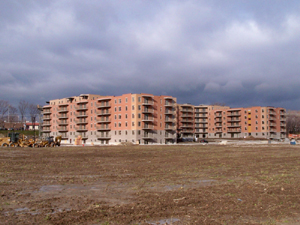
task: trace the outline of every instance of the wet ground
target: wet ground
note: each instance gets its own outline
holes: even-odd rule
[[[166,146],[131,146],[87,147],[31,148],[0,148],[0,224],[151,224],[281,224],[300,224],[300,147],[286,144],[276,145],[228,145],[224,146],[210,145]]]

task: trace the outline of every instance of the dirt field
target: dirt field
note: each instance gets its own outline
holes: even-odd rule
[[[0,148],[0,224],[100,224],[104,225],[119,224],[279,224],[300,224],[300,146],[282,145],[248,145],[242,146],[228,145],[224,146],[210,145],[201,145],[189,146],[180,145],[176,146],[126,146],[104,147],[67,147],[34,149],[30,148]]]

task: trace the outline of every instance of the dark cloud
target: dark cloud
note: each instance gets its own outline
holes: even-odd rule
[[[5,99],[16,105],[20,99],[43,104],[46,100],[88,93],[107,95],[120,95],[124,93],[152,93],[156,95],[172,95],[177,97],[179,103],[206,104],[221,102],[234,107],[261,105],[271,105],[285,107],[289,109],[300,109],[299,54],[300,17],[299,13],[300,5],[298,1],[260,0],[222,1],[170,1],[75,1],[59,0],[49,1],[15,1],[0,1],[0,86],[2,93],[0,99]]]

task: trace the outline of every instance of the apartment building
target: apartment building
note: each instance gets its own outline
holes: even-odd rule
[[[81,94],[83,95],[49,101],[47,105],[43,107],[43,130],[44,136],[56,136],[61,135],[63,140],[68,143],[73,143],[78,136],[81,136],[83,143],[106,144],[113,144],[123,142],[130,142],[142,144],[151,144],[156,143],[163,144],[176,143],[176,109],[177,99],[171,96],[156,96],[149,94],[126,94],[119,96],[106,96],[86,94]]]
[[[286,112],[284,108],[264,107],[234,108],[230,108],[229,106],[211,105],[201,105],[197,106],[189,104],[177,104],[177,117],[178,137],[183,138],[242,138],[250,136],[261,138],[284,138],[286,135]]]
[[[209,115],[212,110],[221,109],[226,109],[230,108],[228,106],[210,105],[197,105],[199,106],[188,104],[178,104],[177,107],[177,118],[178,136],[182,138],[208,138],[208,133],[209,125],[208,121]]]
[[[208,117],[209,122],[208,137],[211,138],[242,138],[246,137],[251,136],[258,138],[286,138],[286,110],[282,108],[266,107],[250,107],[248,108],[239,108],[219,109],[215,109],[210,112]]]

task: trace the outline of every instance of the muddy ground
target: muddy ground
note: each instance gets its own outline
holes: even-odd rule
[[[209,145],[177,146],[132,146],[90,147],[29,148],[0,148],[0,224],[129,224],[281,224],[300,224],[300,147],[289,145],[251,145],[239,146],[229,145],[223,146]]]

